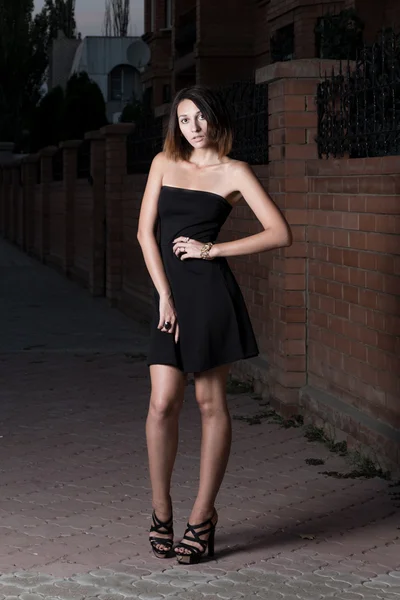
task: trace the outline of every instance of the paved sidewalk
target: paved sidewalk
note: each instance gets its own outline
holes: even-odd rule
[[[143,357],[146,346],[146,329],[108,306],[103,300],[90,298],[86,291],[0,241],[0,540],[0,600],[80,600],[84,599],[121,600],[125,598],[199,600],[210,598],[283,600],[331,598],[343,600],[400,600],[400,555],[398,505],[399,488],[381,479],[338,479],[324,475],[320,471],[349,471],[345,459],[329,452],[323,445],[306,441],[303,428],[285,429],[265,421],[255,426],[235,418],[233,451],[217,506],[219,513],[215,558],[184,569],[173,560],[155,560],[147,543],[151,509],[144,430],[150,383]],[[181,536],[195,495],[199,463],[200,425],[192,385],[188,385],[181,421],[180,449],[173,481],[174,518],[177,539]],[[260,411],[260,400],[250,395],[230,393],[229,402],[234,416],[250,416]],[[326,460],[323,466],[308,466],[308,457]]]

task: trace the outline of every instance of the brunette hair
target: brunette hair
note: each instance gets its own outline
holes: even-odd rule
[[[164,151],[168,158],[175,160],[187,160],[194,149],[182,135],[180,130],[177,113],[178,106],[183,100],[188,99],[192,101],[199,109],[207,122],[207,136],[211,145],[215,147],[220,158],[227,155],[232,150],[233,134],[231,120],[225,104],[220,97],[218,93],[204,86],[193,86],[180,90],[176,95],[172,104],[164,147]]]

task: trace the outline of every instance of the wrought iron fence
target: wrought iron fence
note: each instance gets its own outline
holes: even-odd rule
[[[253,80],[233,83],[219,88],[219,92],[226,104],[231,117],[234,133],[234,142],[231,157],[255,165],[268,163],[268,87],[266,83],[256,84]]]
[[[63,179],[63,151],[62,149],[58,149],[52,157],[52,171],[53,181],[62,181]]]
[[[234,131],[234,143],[231,155],[234,159],[242,160],[254,165],[268,163],[268,89],[267,84],[257,84],[252,80],[250,81],[242,81],[219,87],[217,90],[226,104],[231,117]],[[134,132],[127,137],[127,163],[128,173],[144,173],[148,172],[153,157],[163,149],[163,117],[155,118],[152,114],[148,114],[137,121]]]
[[[356,61],[352,63],[348,61],[345,67],[340,63],[339,73],[332,72],[318,87],[317,97],[318,115],[318,131],[317,138],[319,157],[341,157],[346,155],[352,158],[361,157],[373,157],[400,154],[400,35],[390,31],[382,32],[379,40],[371,46],[365,47],[360,51]]]
[[[162,150],[163,144],[163,121],[162,117],[154,117],[152,112],[143,116],[136,122],[134,132],[127,137],[127,167],[128,173],[148,173],[151,162],[155,155]]]
[[[91,151],[91,144],[90,140],[84,140],[78,148],[77,155],[77,178],[80,179],[90,178]]]

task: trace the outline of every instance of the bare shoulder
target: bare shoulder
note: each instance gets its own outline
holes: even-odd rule
[[[252,169],[249,164],[241,160],[236,160],[231,157],[226,164],[227,168],[227,173],[228,171],[230,177],[245,177],[253,174]]]
[[[254,172],[249,164],[243,161],[238,160],[230,159],[227,165],[227,173],[230,178],[238,184],[240,182],[255,178]]]
[[[150,171],[152,176],[157,176],[162,178],[165,172],[171,167],[172,160],[167,157],[164,151],[160,152],[153,158]]]
[[[160,152],[156,155],[155,156],[152,161],[152,168],[156,168],[157,169],[161,168],[167,164],[168,160],[164,151]]]

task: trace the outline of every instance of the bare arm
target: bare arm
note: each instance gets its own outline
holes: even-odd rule
[[[272,249],[291,245],[292,239],[290,229],[286,221],[258,180],[249,166],[244,163],[240,163],[234,167],[233,175],[235,188],[240,192],[264,228],[264,231],[238,240],[215,244],[209,254],[210,258],[236,256],[256,253]]]
[[[158,200],[160,193],[166,160],[162,152],[154,158],[151,166],[142,202],[139,218],[137,237],[142,250],[145,263],[151,278],[160,297],[160,318],[158,328],[164,331],[163,327],[164,321],[169,321],[172,326],[168,333],[175,333],[175,339],[178,339],[179,331],[176,322],[176,316],[170,287],[162,261],[155,234],[157,221],[158,207]]]

